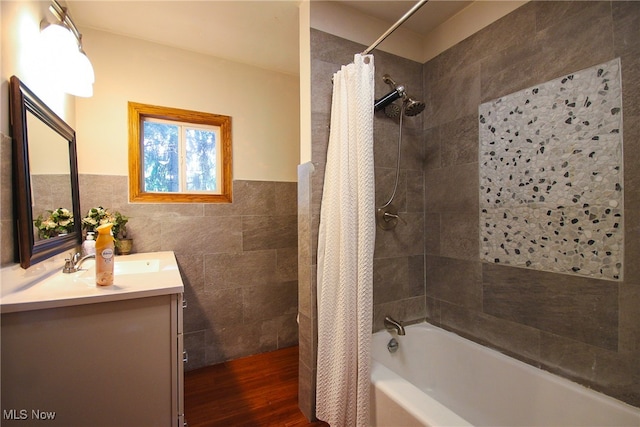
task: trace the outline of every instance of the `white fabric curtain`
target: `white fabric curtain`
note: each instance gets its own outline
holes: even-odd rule
[[[372,320],[373,257],[375,236],[375,209],[373,143],[374,71],[373,55],[356,54],[353,64],[346,65],[334,75],[330,133],[321,210],[318,245],[317,287],[318,309],[318,342],[316,404],[316,416],[334,426],[369,426],[370,355]]]

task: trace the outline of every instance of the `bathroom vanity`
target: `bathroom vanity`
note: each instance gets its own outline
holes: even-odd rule
[[[69,274],[57,272],[39,282],[12,287],[2,284],[1,319],[2,426],[40,425],[46,420],[45,425],[81,426],[182,426],[184,422],[183,405],[183,338],[182,333],[183,285],[173,252],[157,252],[116,257],[115,282],[113,286],[101,287],[95,286],[93,261],[85,263],[87,270]]]

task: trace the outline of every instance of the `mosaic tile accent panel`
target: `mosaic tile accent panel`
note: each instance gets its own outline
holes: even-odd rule
[[[623,222],[622,113],[620,61],[616,59],[483,104],[479,107],[480,239],[480,256],[483,261],[533,269],[613,280],[621,280],[623,268]]]

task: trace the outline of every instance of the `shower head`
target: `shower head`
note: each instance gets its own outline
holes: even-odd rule
[[[386,116],[392,119],[399,117],[401,111],[401,107],[394,103],[390,104],[384,108],[384,112]]]
[[[407,94],[404,86],[398,84],[392,79],[390,75],[386,74],[381,79],[392,88],[392,91],[374,102],[374,111],[378,111],[384,108],[385,115],[390,118],[397,118],[401,113],[401,108],[397,105],[392,103],[396,100],[402,98],[404,110],[404,114],[407,116],[413,116],[417,115],[423,111],[425,107],[425,103],[416,100]]]
[[[405,106],[405,114],[408,116],[415,116],[421,113],[425,108],[425,103],[421,101],[416,100],[410,96],[406,96],[404,100]]]

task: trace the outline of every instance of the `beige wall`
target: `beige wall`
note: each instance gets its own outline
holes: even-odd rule
[[[0,81],[1,87],[0,96],[3,113],[0,118],[0,132],[5,135],[9,135],[8,94],[9,78],[13,75],[17,76],[57,114],[71,125],[75,123],[75,107],[73,97],[65,94],[54,86],[47,78],[47,70],[38,63],[39,49],[38,41],[41,20],[46,17],[49,1],[8,1],[2,0],[0,4],[1,16]]]
[[[77,130],[80,173],[128,175],[127,148],[127,101],[228,115],[232,117],[233,135],[234,179],[288,181],[296,181],[296,168],[299,158],[299,86],[297,77],[232,62],[187,51],[89,29],[82,29],[84,47],[94,66],[96,77],[93,98],[77,98]]]
[[[297,77],[94,30],[82,29],[84,47],[94,66],[96,77],[93,98],[74,98],[61,92],[46,77],[38,60],[37,43],[40,21],[47,16],[48,2],[16,2],[3,0],[0,4],[2,9],[1,92],[2,106],[8,105],[8,78],[15,74],[61,117],[76,129],[78,142],[78,161],[80,173],[128,175],[127,142],[127,101],[131,101],[230,115],[233,120],[234,178],[249,180],[295,181],[297,177],[296,167],[299,162],[299,86]],[[9,136],[8,114],[2,114],[0,132]]]

